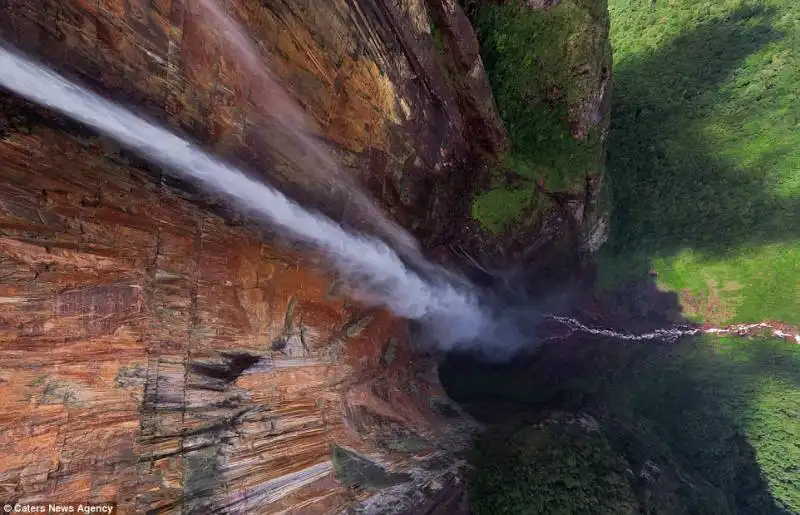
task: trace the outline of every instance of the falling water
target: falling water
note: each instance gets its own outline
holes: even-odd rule
[[[197,180],[207,188],[228,195],[239,206],[268,221],[298,240],[312,244],[325,251],[335,268],[359,287],[355,294],[359,300],[367,304],[384,306],[400,316],[421,321],[431,328],[434,339],[444,348],[472,342],[492,326],[473,292],[445,278],[445,274],[428,280],[411,271],[388,245],[374,238],[350,233],[326,217],[307,211],[276,190],[249,178],[240,171],[206,154],[197,147],[168,131],[85,89],[32,61],[0,46],[0,85],[32,101],[60,112],[105,134],[178,174]]]
[[[415,258],[419,258],[417,243],[409,234],[386,217],[381,211],[340,167],[320,141],[311,136],[313,131],[304,111],[287,93],[264,64],[264,59],[244,29],[223,11],[215,0],[196,0],[194,4],[200,8],[200,19],[208,24],[208,29],[217,31],[227,44],[222,44],[222,52],[232,52],[231,58],[250,75],[244,79],[251,81],[250,98],[265,111],[261,113],[276,122],[278,126],[271,126],[268,134],[264,134],[263,143],[271,146],[295,164],[302,173],[325,183],[325,187],[330,190],[340,190],[344,188],[348,197],[383,237]]]
[[[515,310],[502,305],[490,315],[485,304],[463,280],[432,264],[425,263],[426,278],[408,268],[395,251],[381,241],[368,236],[349,233],[331,220],[319,214],[307,211],[276,190],[249,178],[233,167],[204,153],[200,149],[170,132],[93,93],[88,91],[30,60],[0,46],[0,85],[39,104],[54,109],[107,135],[178,174],[198,181],[209,189],[226,194],[241,207],[270,222],[294,238],[314,245],[326,252],[335,268],[359,288],[351,294],[364,303],[387,307],[397,315],[423,322],[431,329],[434,342],[443,348],[478,346],[488,359],[507,360],[517,350],[536,338],[529,328],[530,310]],[[771,329],[773,336],[800,341],[800,335],[782,330],[768,323],[712,328],[677,327],[636,334],[588,326],[573,318],[554,314],[543,314],[547,318],[566,326],[568,333],[551,337],[559,340],[577,332],[630,341],[674,341],[682,337],[700,334],[732,334],[745,335],[760,329]]]

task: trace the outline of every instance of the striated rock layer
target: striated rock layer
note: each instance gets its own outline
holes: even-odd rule
[[[463,496],[453,450],[463,446],[472,427],[449,403],[438,382],[433,362],[412,355],[407,325],[384,312],[364,310],[337,296],[335,281],[318,270],[314,256],[294,252],[248,226],[215,199],[173,179],[78,126],[4,94],[0,138],[0,324],[2,337],[0,475],[3,502],[114,501],[122,512],[257,512],[329,513],[349,508],[369,512],[457,511]],[[253,0],[224,5],[256,38],[275,75],[294,87],[294,96],[314,119],[340,163],[367,182],[401,222],[441,236],[459,215],[453,196],[469,177],[458,169],[478,148],[465,143],[465,127],[489,127],[484,153],[502,145],[502,127],[493,115],[489,87],[477,77],[483,105],[464,110],[472,95],[455,102],[430,58],[434,51],[423,3],[411,2],[399,7],[385,2],[264,3]],[[258,79],[242,67],[194,2],[148,2],[15,0],[3,3],[2,38],[100,92],[137,108],[307,200],[348,221],[347,198],[324,198],[301,171],[287,172],[298,154],[282,156],[270,142],[269,110],[283,108],[258,92]]]
[[[465,16],[454,2],[441,0],[392,2],[384,0],[338,0],[330,2],[234,0],[215,0],[256,42],[264,61],[308,114],[345,170],[367,185],[380,204],[430,246],[445,241],[469,214],[469,194],[478,175],[474,155],[490,155],[503,150],[504,134],[479,57],[477,40]],[[336,218],[357,224],[358,209],[351,210],[346,190],[331,196],[330,183],[312,184],[313,170],[292,167],[292,160],[310,168],[320,165],[275,130],[275,119],[285,108],[242,60],[238,50],[199,0],[6,0],[5,13],[0,22],[4,39],[111,97],[134,105],[177,130],[188,134],[215,152],[247,164],[251,171],[278,183],[292,196],[306,199]],[[455,24],[449,34],[460,57],[452,63],[462,80],[454,85],[444,72],[431,33],[430,8]]]
[[[337,295],[337,280],[319,266],[319,257],[284,246],[262,228],[253,227],[214,197],[172,178],[104,138],[5,93],[0,93],[0,432],[0,500],[7,502],[116,502],[121,513],[147,512],[374,513],[459,513],[465,509],[457,452],[476,427],[450,403],[439,384],[434,361],[413,350],[414,339],[407,324],[380,310],[366,310]],[[330,1],[222,0],[218,3],[247,29],[273,73],[305,111],[346,175],[365,185],[383,209],[431,249],[446,246],[465,232],[473,192],[488,182],[487,166],[505,150],[506,139],[468,20],[453,0],[336,0]],[[314,173],[307,151],[278,136],[273,117],[286,106],[276,102],[194,0],[0,0],[0,38],[104,95],[130,105],[344,223],[373,230],[368,212],[329,176]]]
[[[431,363],[411,358],[408,331],[404,323],[381,311],[366,311],[338,297],[329,279],[311,270],[310,259],[263,242],[256,233],[206,211],[183,198],[178,191],[95,149],[96,139],[70,136],[49,123],[27,120],[24,130],[6,134],[0,144],[4,187],[0,212],[0,321],[0,404],[0,481],[5,501],[116,501],[125,514],[153,509],[169,511],[250,510],[273,512],[291,508],[314,514],[349,505],[358,497],[333,476],[369,465],[379,477],[356,482],[367,491],[397,483],[426,483],[458,465],[443,449],[456,443],[446,416],[457,416],[441,390]],[[391,468],[390,474],[374,464],[334,459],[340,447],[346,458],[362,454]]]

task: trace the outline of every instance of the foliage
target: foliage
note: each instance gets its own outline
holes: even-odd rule
[[[614,215],[611,238],[599,259],[598,270],[609,289],[654,268],[661,289],[678,291],[686,314],[695,319],[723,323],[777,319],[800,325],[800,128],[800,107],[797,87],[800,70],[800,3],[787,0],[610,0],[615,61],[610,157]],[[488,433],[477,445],[473,463],[478,466],[470,484],[473,500],[485,512],[505,513],[602,512],[621,496],[613,494],[607,504],[591,491],[594,478],[584,467],[617,463],[612,457],[622,457],[639,476],[649,462],[657,463],[662,475],[651,483],[631,484],[643,513],[800,513],[800,347],[766,337],[752,339],[703,337],[672,344],[629,344],[613,340],[579,338],[544,348],[536,357],[504,365],[477,364],[451,355],[440,370],[449,393],[490,424],[538,417],[552,409],[590,412],[603,422],[603,440],[590,452],[566,435],[547,434],[545,447],[536,437],[543,429],[523,429],[511,436]],[[472,8],[471,15],[481,32],[482,55],[512,140],[510,161],[539,158],[547,149],[514,143],[536,135],[536,108],[558,109],[559,103],[527,104],[527,85],[537,85],[533,98],[546,98],[547,85],[570,77],[570,67],[555,50],[549,65],[539,68],[522,66],[559,47],[557,31],[580,31],[578,18],[560,17],[538,26],[536,20],[557,11],[524,15],[513,4]],[[474,203],[479,215],[499,227],[511,219],[521,193]],[[589,9],[597,3],[562,1],[566,9]],[[591,483],[578,487],[559,480],[577,475]],[[554,465],[553,453],[564,458]]]
[[[208,447],[203,449],[195,450],[186,453],[184,458],[184,489],[187,495],[202,497],[203,494],[213,490],[218,483],[220,474],[220,467],[213,447]]]
[[[684,311],[694,319],[725,323],[771,319],[800,324],[800,204],[795,198],[800,189],[800,110],[798,106],[800,3],[786,0],[679,0],[651,2],[611,0],[612,40],[615,51],[615,83],[610,150],[610,166],[615,213],[611,239],[598,264],[609,287],[628,274],[655,268],[661,289],[680,291]],[[797,347],[769,340],[746,343],[732,339],[707,340],[664,357],[665,363],[653,363],[659,356],[648,357],[642,372],[615,392],[628,403],[633,417],[641,417],[694,468],[715,479],[738,505],[752,498],[753,489],[734,483],[763,474],[775,499],[789,510],[800,511],[800,451],[797,444],[800,428],[800,363]],[[741,454],[752,445],[750,458]]]
[[[640,485],[633,485],[645,513],[774,513],[800,511],[800,398],[800,347],[779,340],[702,337],[670,345],[623,344],[612,340],[573,340],[566,346],[546,348],[534,359],[500,366],[450,360],[441,366],[442,381],[457,401],[490,406],[488,422],[508,421],[527,415],[535,417],[554,409],[593,412],[603,423],[605,436],[615,456],[623,457],[635,471],[651,460],[662,470],[661,481],[644,496]],[[487,485],[495,485],[501,477],[509,481],[508,489],[523,489],[531,506],[551,498],[551,511],[567,505],[532,483],[510,481],[519,467],[543,467],[553,477],[544,483],[564,496],[571,490],[555,480],[578,470],[551,468],[548,464],[550,450],[532,449],[528,455],[512,445],[505,452],[502,441],[485,453],[486,444],[480,441],[473,462],[478,468],[470,487],[477,503],[492,495]],[[550,445],[561,447],[558,453],[570,453],[574,444],[554,439]],[[501,491],[497,494],[519,499],[520,493]],[[491,497],[493,503],[503,502],[497,497]],[[504,452],[495,461],[490,456]],[[495,438],[491,431],[483,438]]]
[[[800,108],[798,88],[800,64],[800,3],[790,0],[680,0],[649,2],[634,0],[610,0],[614,50],[614,100],[609,161],[614,202],[612,234],[600,267],[611,285],[630,272],[639,274],[653,266],[665,288],[683,291],[692,315],[720,323],[778,318],[790,323],[800,323],[800,205]]]
[[[470,478],[470,489],[473,501],[470,506],[476,514],[521,514],[597,513],[636,514],[637,501],[625,476],[625,464],[616,457],[604,437],[598,431],[588,431],[576,422],[548,421],[548,423],[522,429],[503,439],[489,432],[477,442],[471,459],[481,466]]]
[[[444,42],[442,36],[441,30],[431,17],[429,15],[428,19],[429,27],[436,51],[439,57],[445,57]]]
[[[515,1],[503,4],[474,5],[467,10],[478,32],[482,57],[500,113],[508,131],[510,147],[497,174],[500,180],[509,171],[523,179],[521,186],[511,187],[498,180],[489,191],[477,197],[473,205],[473,216],[492,232],[498,232],[521,215],[528,206],[530,215],[546,206],[536,189],[535,182],[540,180],[549,191],[577,192],[584,186],[586,175],[596,170],[600,163],[600,139],[595,133],[584,140],[573,138],[570,131],[570,107],[580,109],[581,103],[591,96],[598,86],[591,78],[596,75],[588,71],[608,65],[608,48],[605,39],[607,16],[602,2],[565,0],[552,8],[536,11]]]
[[[533,187],[522,187],[512,188],[504,186],[496,181],[495,185],[488,191],[475,198],[472,207],[472,216],[481,222],[482,226],[489,231],[496,234],[501,232],[509,222],[516,221],[525,209],[533,204],[539,204],[542,199]]]
[[[701,476],[709,478],[727,494],[733,511],[743,511],[747,507],[764,505],[763,496],[771,496],[786,509],[800,511],[800,414],[800,352],[790,344],[779,340],[765,339],[751,341],[729,338],[709,338],[694,342],[686,342],[672,353],[671,358],[660,363],[651,362],[624,386],[630,397],[631,415],[649,425],[653,432],[688,462]],[[613,394],[624,394],[618,384]],[[762,474],[768,485],[760,485]]]

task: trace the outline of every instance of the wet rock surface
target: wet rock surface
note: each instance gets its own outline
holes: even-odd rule
[[[466,509],[459,452],[478,426],[450,402],[439,383],[433,358],[415,355],[407,324],[380,310],[366,310],[336,295],[336,281],[313,252],[294,250],[266,228],[254,226],[219,199],[169,175],[93,132],[2,92],[0,96],[0,376],[0,499],[11,502],[116,502],[120,512],[389,513],[463,513]],[[377,204],[442,258],[452,259],[451,244],[478,245],[487,238],[470,219],[471,195],[489,179],[487,166],[506,149],[505,130],[497,113],[471,26],[459,7],[450,0],[298,2],[235,0],[220,3],[250,34],[277,79],[310,117],[315,140],[325,144],[348,177],[365,186]],[[316,165],[275,135],[269,117],[282,107],[260,92],[263,85],[238,63],[234,51],[193,2],[174,0],[1,0],[0,38],[94,90],[144,113],[343,223],[377,231],[348,190],[332,187],[335,177],[305,173],[297,164]]]
[[[291,96],[310,117],[310,130],[316,130],[347,174],[366,187],[382,207],[425,242],[445,239],[470,213],[462,198],[469,196],[482,171],[475,163],[476,154],[498,152],[503,146],[503,130],[479,59],[475,36],[461,10],[452,2],[430,2],[340,1],[315,4],[244,0],[219,3],[225,12],[241,23],[278,83],[287,87]],[[246,168],[340,221],[369,228],[370,220],[346,188],[338,188],[336,178],[314,173],[326,164],[306,154],[275,123],[287,108],[266,83],[243,64],[238,50],[198,2],[30,1],[12,1],[0,25],[1,38],[109,97],[129,104]],[[431,33],[430,16],[434,13],[451,27],[447,36],[455,53],[463,57],[454,66],[463,84],[455,89],[443,72]],[[476,134],[486,140],[482,146],[472,143]]]
[[[310,266],[310,258],[264,242],[257,233],[204,210],[183,198],[181,193],[130,166],[121,165],[93,150],[92,143],[39,124],[28,133],[8,135],[0,143],[4,184],[0,245],[2,277],[2,424],[3,499],[19,501],[115,501],[124,512],[184,510],[188,512],[299,509],[313,514],[352,504],[364,495],[336,481],[332,445],[342,446],[378,462],[394,476],[427,482],[449,470],[423,471],[424,459],[448,454],[447,445],[458,446],[451,429],[458,425],[431,407],[446,395],[426,371],[433,363],[412,359],[405,323],[379,311],[366,311],[330,294],[330,280]],[[427,444],[403,446],[402,441]]]

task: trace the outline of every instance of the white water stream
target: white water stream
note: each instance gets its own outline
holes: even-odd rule
[[[626,341],[650,341],[655,340],[669,342],[673,342],[683,337],[702,334],[747,336],[761,330],[768,330],[772,336],[793,341],[800,345],[800,335],[777,328],[773,324],[764,322],[749,324],[736,324],[724,327],[714,327],[698,328],[694,327],[657,329],[651,332],[641,333],[626,333],[603,328],[590,327],[571,317],[549,314],[544,317],[561,323],[568,328],[568,334],[554,336],[553,339],[563,339],[577,332],[592,335],[603,336]]]
[[[245,175],[239,170],[205,153],[190,142],[75,84],[29,59],[0,46],[0,85],[34,102],[60,112],[109,136],[145,157],[159,163],[173,173],[197,181],[211,191],[223,193],[239,207],[267,221],[297,240],[309,243],[324,251],[335,268],[357,287],[352,293],[356,299],[367,304],[386,307],[399,316],[424,322],[432,331],[435,342],[443,349],[481,345],[483,351],[498,352],[497,358],[509,357],[515,349],[530,342],[532,335],[526,335],[501,311],[497,320],[480,306],[478,296],[467,283],[430,263],[424,263],[424,270],[433,273],[431,278],[424,278],[409,268],[387,244],[373,237],[348,232],[328,218],[305,209],[276,190]],[[571,317],[545,313],[544,317],[560,323],[568,329],[567,335],[556,335],[546,339],[561,339],[577,332],[628,341],[674,341],[682,337],[700,334],[731,334],[746,335],[761,329],[769,329],[773,336],[800,342],[800,335],[782,330],[769,323],[763,323],[716,328],[669,328],[636,334],[588,326]],[[394,231],[399,228],[386,226]]]
[[[187,6],[199,14],[204,30],[215,33],[223,41],[219,49],[227,58],[241,66],[246,75],[240,79],[247,83],[250,98],[260,115],[277,122],[270,127],[270,132],[261,135],[261,142],[294,163],[303,175],[324,184],[327,189],[346,192],[347,197],[384,238],[416,259],[420,258],[418,246],[413,237],[387,217],[355,183],[349,174],[344,172],[323,143],[313,136],[314,132],[311,122],[304,111],[290,96],[266,66],[264,58],[245,29],[223,10],[216,0],[196,0]],[[246,84],[236,84],[242,88]]]
[[[407,267],[394,251],[382,241],[368,236],[349,233],[340,226],[322,215],[308,211],[273,188],[247,177],[239,170],[205,153],[195,145],[78,85],[25,57],[0,46],[0,85],[36,103],[60,112],[109,136],[143,156],[165,167],[174,174],[197,181],[207,189],[224,194],[239,207],[267,221],[295,239],[311,244],[324,251],[335,268],[358,287],[353,293],[359,301],[372,305],[385,306],[398,316],[422,321],[432,328],[435,340],[445,349],[462,344],[470,344],[492,327],[489,318],[479,306],[477,296],[463,285],[444,279],[446,275],[442,270],[441,280],[425,279]],[[427,270],[436,270],[430,263]]]

